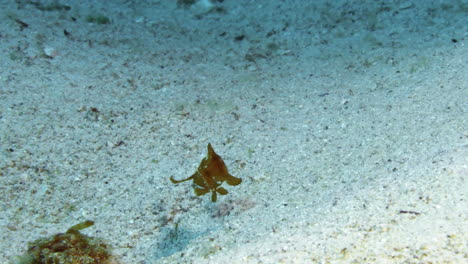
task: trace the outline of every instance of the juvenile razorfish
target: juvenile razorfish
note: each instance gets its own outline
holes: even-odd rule
[[[210,144],[208,144],[208,152],[207,157],[202,160],[197,170],[193,175],[188,178],[181,180],[176,180],[171,176],[170,178],[171,182],[175,184],[189,180],[193,180],[193,187],[196,195],[199,196],[203,195],[211,191],[211,198],[212,202],[217,202],[217,194],[224,195],[228,194],[228,191],[222,187],[220,187],[225,180],[229,185],[234,186],[238,185],[243,181],[239,178],[237,178],[229,174],[228,170],[224,162],[221,157],[217,154],[215,152]]]

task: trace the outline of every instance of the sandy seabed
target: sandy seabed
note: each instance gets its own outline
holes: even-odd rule
[[[96,223],[81,232],[106,240],[122,263],[461,263],[468,258],[467,232],[468,120],[468,96],[467,1],[298,1],[190,1],[149,0],[137,1],[25,1],[0,1],[0,212],[0,263],[18,263],[16,256],[26,253],[28,242],[55,234],[87,219]],[[208,142],[222,156],[231,174],[244,180],[237,186],[222,185],[230,192],[213,203],[208,195],[196,197],[189,182],[173,185],[168,178],[182,179],[192,175],[205,155]]]

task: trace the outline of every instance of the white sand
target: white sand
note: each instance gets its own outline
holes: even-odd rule
[[[14,263],[15,256],[25,253],[29,241],[60,232],[88,218],[97,224],[82,232],[106,239],[123,263],[461,263],[468,258],[467,232],[468,120],[468,71],[467,24],[468,2],[464,0],[442,1],[348,1],[275,1],[225,0],[211,8],[202,3],[184,8],[169,0],[115,1],[39,1],[69,5],[72,10],[46,11],[27,1],[0,1],[0,183],[0,263]],[[173,185],[168,177],[182,179],[194,173],[210,142],[225,161],[232,174],[244,180],[240,186],[225,186],[230,192],[213,204],[208,195],[196,198],[189,182]],[[112,23],[101,25],[86,22],[87,15],[107,15]]]

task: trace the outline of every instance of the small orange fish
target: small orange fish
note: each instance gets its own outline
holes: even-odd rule
[[[176,180],[171,176],[170,178],[171,182],[175,184],[193,179],[193,187],[196,195],[199,196],[203,195],[211,191],[211,198],[212,202],[216,202],[217,198],[217,193],[224,195],[228,194],[228,191],[222,187],[220,187],[225,180],[229,185],[234,186],[239,185],[242,181],[242,179],[234,177],[228,173],[228,170],[224,162],[220,156],[215,153],[211,145],[212,144],[208,144],[208,152],[207,157],[202,160],[197,170],[193,175],[188,178],[181,180]]]

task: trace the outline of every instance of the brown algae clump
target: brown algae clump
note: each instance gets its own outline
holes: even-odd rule
[[[26,254],[18,258],[15,264],[118,264],[117,260],[109,253],[109,246],[99,239],[87,236],[80,233],[79,230],[92,226],[94,222],[89,220],[73,226],[64,233],[60,233],[48,238],[41,238],[29,244],[29,247]]]

